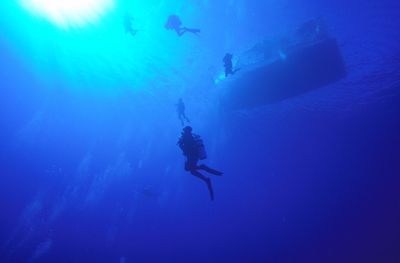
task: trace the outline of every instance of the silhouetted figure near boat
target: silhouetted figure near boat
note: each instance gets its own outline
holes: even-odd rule
[[[190,123],[190,121],[187,117],[185,113],[185,105],[181,97],[176,105],[175,104],[177,111],[178,117],[181,122],[182,126],[186,125],[185,124],[185,121],[189,123]]]
[[[237,69],[233,70],[233,62],[232,64],[233,55],[229,53],[227,53],[224,57],[223,59],[225,71],[225,77],[228,77],[230,75],[234,75],[236,72],[240,70],[241,69]]]
[[[133,36],[136,36],[137,33],[139,31],[135,29],[133,27],[133,20],[134,20],[131,16],[127,14],[124,19],[124,21],[125,33],[130,34]]]
[[[187,32],[192,33],[197,35],[201,31],[200,29],[196,29],[184,27],[182,27],[182,23],[180,19],[177,15],[170,15],[168,18],[167,22],[165,24],[165,28],[168,30],[173,30],[179,35],[177,36],[181,36]]]
[[[205,182],[208,188],[210,195],[211,200],[214,200],[214,194],[210,178],[203,175],[197,170],[203,170],[209,173],[215,175],[220,176],[224,173],[213,169],[203,164],[198,165],[198,160],[203,160],[207,158],[203,142],[199,136],[192,133],[192,129],[189,125],[183,129],[182,134],[178,142],[178,144],[183,153],[186,157],[185,170],[190,172],[193,175],[199,178]]]

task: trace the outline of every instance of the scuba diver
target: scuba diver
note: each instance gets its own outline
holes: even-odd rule
[[[227,53],[224,57],[223,59],[225,71],[225,77],[228,77],[228,75],[234,75],[238,70],[239,72],[240,68],[238,69],[233,70],[233,65],[232,61],[233,55],[229,53]]]
[[[185,113],[185,105],[181,97],[176,105],[175,105],[177,109],[178,117],[182,124],[183,127],[185,123],[185,119],[187,122],[191,122],[190,121],[187,117]]]
[[[182,23],[180,19],[177,15],[170,15],[168,18],[167,22],[166,22],[164,27],[168,30],[173,30],[179,35],[177,36],[181,36],[187,32],[189,32],[197,35],[201,30],[199,29],[193,29],[185,27],[181,27]]]
[[[133,29],[132,23],[134,19],[128,14],[126,14],[124,20],[125,33],[128,33],[132,35],[132,36],[136,36],[136,35],[138,31],[139,30]]]
[[[203,164],[198,165],[198,160],[203,160],[207,158],[203,142],[199,136],[192,133],[192,129],[189,125],[183,129],[182,134],[177,144],[183,152],[186,157],[185,170],[190,172],[193,175],[199,178],[205,182],[208,188],[210,195],[211,200],[214,200],[214,194],[210,178],[203,175],[197,170],[203,170],[214,175],[221,176],[224,174],[219,171],[213,169]]]

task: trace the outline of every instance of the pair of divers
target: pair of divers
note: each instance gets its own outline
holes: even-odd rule
[[[222,177],[223,173],[209,167],[204,164],[198,164],[199,161],[207,158],[207,156],[203,142],[200,136],[192,133],[192,127],[186,126],[183,130],[180,138],[177,144],[180,148],[186,158],[185,167],[184,165],[185,170],[189,172],[193,175],[197,177],[206,183],[210,196],[211,200],[214,201],[214,193],[212,185],[210,178],[200,173],[199,170],[202,170],[211,174]]]
[[[172,30],[176,32],[179,37],[183,36],[184,34],[188,32],[196,35],[201,32],[201,29],[189,28],[182,26],[182,22],[178,15],[170,15],[167,20],[164,26],[167,30]],[[239,69],[233,70],[233,65],[232,61],[233,55],[228,52],[223,59],[224,66],[225,70],[225,77],[228,77],[230,75],[234,75]],[[124,19],[125,32],[135,37],[139,30],[133,28],[133,20],[134,20],[131,16],[127,14]]]
[[[176,15],[170,15],[167,20],[167,21],[164,26],[167,30],[172,30],[176,32],[179,37],[183,36],[186,32],[192,33],[197,35],[202,30],[191,28],[183,27],[180,18]],[[133,28],[133,20],[134,20],[128,13],[124,18],[124,24],[125,32],[135,37],[138,32],[138,30]]]
[[[177,34],[180,37],[186,33],[187,32],[192,33],[197,35],[201,31],[200,29],[196,29],[184,27],[182,27],[182,23],[180,19],[177,15],[170,15],[168,18],[167,22],[165,24],[165,28],[168,30],[174,30]],[[225,77],[227,77],[230,75],[234,75],[241,68],[233,70],[233,62],[232,64],[233,55],[229,53],[228,53],[224,56],[223,60],[225,71]]]
[[[179,137],[178,145],[186,158],[185,166],[185,170],[189,172],[193,175],[197,177],[206,183],[210,196],[211,200],[214,200],[214,194],[212,186],[211,179],[205,176],[198,171],[202,170],[217,176],[221,176],[223,173],[219,171],[213,169],[203,164],[199,165],[198,166],[198,162],[207,158],[204,144],[200,136],[192,133],[192,127],[188,126],[184,127],[180,139]],[[190,122],[185,113],[185,105],[181,97],[176,105],[178,117],[181,122],[182,126],[184,126],[185,122]]]

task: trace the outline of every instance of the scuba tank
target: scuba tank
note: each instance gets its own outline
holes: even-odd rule
[[[207,157],[207,155],[203,141],[200,136],[196,135],[194,136],[193,136],[196,143],[197,149],[197,154],[199,159],[202,160],[206,159]]]

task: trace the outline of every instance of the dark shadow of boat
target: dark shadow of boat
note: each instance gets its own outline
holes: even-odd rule
[[[322,19],[314,19],[305,23],[292,33],[282,38],[264,41],[241,55],[237,67],[243,68],[236,76],[224,80],[219,83],[221,94],[221,104],[228,109],[245,109],[278,102],[324,86],[346,77],[346,71],[344,62],[336,39],[328,35]]]

